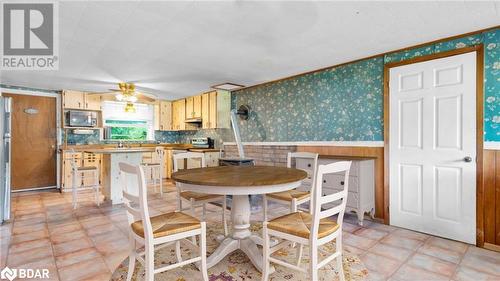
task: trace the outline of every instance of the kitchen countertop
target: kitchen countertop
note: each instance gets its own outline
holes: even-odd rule
[[[137,153],[152,152],[156,151],[154,147],[138,147],[134,148],[110,148],[90,149],[85,149],[84,152],[89,153],[101,154],[122,153]]]
[[[96,144],[92,145],[72,145],[62,146],[60,150],[63,152],[70,151],[73,149],[77,152],[81,152],[96,149],[117,149],[117,144]],[[192,144],[187,144],[165,143],[157,144],[149,143],[144,144],[123,144],[128,148],[153,148],[158,146],[162,146],[166,149],[187,149],[192,148]]]
[[[217,152],[221,151],[219,149],[211,148],[189,148],[188,150],[192,152],[203,152],[201,153],[210,152]]]

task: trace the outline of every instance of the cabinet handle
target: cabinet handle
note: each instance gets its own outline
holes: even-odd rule
[[[82,107],[81,106],[81,103],[79,101],[78,103],[78,108]]]
[[[343,185],[346,183],[343,181],[341,181],[340,184]]]
[[[308,164],[307,167],[311,167],[311,164]]]
[[[88,101],[86,104],[86,108],[88,108]]]
[[[326,180],[323,180],[323,183],[326,183]]]

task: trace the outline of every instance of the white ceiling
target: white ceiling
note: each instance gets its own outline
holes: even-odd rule
[[[195,94],[208,89],[210,85],[226,82],[250,85],[417,44],[493,26],[500,24],[500,2],[443,2],[439,1],[415,2],[250,2],[237,1],[217,2],[99,1],[65,1],[59,3],[59,24],[60,66],[58,71],[1,71],[1,81],[6,84],[51,89],[70,89],[90,91],[105,91],[120,81],[134,82],[145,91],[157,94],[163,98],[172,99]]]

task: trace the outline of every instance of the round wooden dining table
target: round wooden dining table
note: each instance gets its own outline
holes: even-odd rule
[[[209,194],[226,195],[232,195],[231,213],[232,227],[231,233],[223,239],[218,247],[207,259],[207,265],[209,268],[215,265],[222,260],[225,256],[238,249],[242,250],[246,254],[257,269],[261,272],[263,260],[262,252],[258,249],[257,244],[262,244],[262,238],[258,235],[252,234],[250,230],[250,216],[251,212],[249,195],[263,194],[286,191],[299,187],[301,183],[308,175],[305,171],[293,168],[266,166],[217,166],[219,167],[200,168],[183,170],[173,173],[172,177],[182,190],[192,191]]]

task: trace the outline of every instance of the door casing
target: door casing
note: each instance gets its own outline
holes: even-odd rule
[[[56,99],[56,129],[57,133],[56,140],[56,146],[57,151],[56,156],[56,188],[60,190],[61,161],[61,156],[59,152],[60,147],[62,142],[61,115],[61,95],[58,93],[43,92],[34,90],[30,90],[10,88],[0,87],[0,93],[10,94],[15,95],[25,95],[34,96],[51,97]],[[55,188],[52,186],[50,187],[44,187],[28,189],[13,191],[11,192],[20,192],[34,190],[44,189],[51,188]]]
[[[390,120],[389,112],[390,94],[389,87],[390,69],[396,67],[411,64],[473,52],[477,52],[476,55],[476,156],[477,160],[476,167],[476,245],[480,247],[484,246],[484,201],[483,196],[484,192],[483,181],[483,122],[484,118],[483,89],[484,55],[483,44],[475,46],[468,47],[430,55],[418,57],[400,62],[389,63],[384,65],[384,160],[384,223],[389,225],[390,221],[389,207],[390,197],[390,188],[389,184],[390,180],[389,173],[390,166],[389,143],[390,136],[389,132]]]

